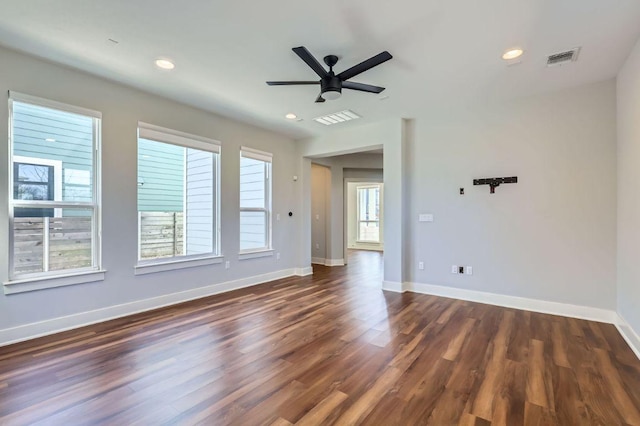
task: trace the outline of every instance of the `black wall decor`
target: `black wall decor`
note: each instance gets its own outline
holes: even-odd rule
[[[489,185],[491,194],[495,193],[495,188],[502,184],[517,183],[519,177],[516,176],[512,177],[489,178],[475,179],[473,181],[473,185]]]

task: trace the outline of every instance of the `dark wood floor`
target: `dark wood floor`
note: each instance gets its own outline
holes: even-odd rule
[[[355,252],[348,267],[315,267],[315,276],[286,279],[0,349],[0,424],[185,424],[290,425],[347,424],[403,425],[422,424],[445,425],[640,425],[640,363],[612,325],[559,317],[423,295],[386,293],[369,286],[380,279],[381,257],[376,252]]]

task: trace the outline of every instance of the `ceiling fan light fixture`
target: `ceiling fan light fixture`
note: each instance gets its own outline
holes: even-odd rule
[[[326,100],[335,100],[341,97],[341,91],[338,89],[328,89],[328,90],[322,93],[321,96]]]

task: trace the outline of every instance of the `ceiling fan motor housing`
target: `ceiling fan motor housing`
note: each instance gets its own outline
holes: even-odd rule
[[[341,96],[342,86],[342,81],[336,76],[332,75],[321,80],[321,93],[323,98],[329,100],[337,99]]]

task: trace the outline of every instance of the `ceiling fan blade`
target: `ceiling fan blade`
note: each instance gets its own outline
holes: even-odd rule
[[[270,86],[289,85],[304,85],[319,84],[319,81],[269,81],[265,82]]]
[[[338,76],[342,81],[347,80],[361,73],[366,71],[391,59],[392,59],[392,55],[387,51],[385,51],[360,63],[338,74]]]
[[[365,84],[353,82],[346,81],[342,83],[342,88],[350,89],[355,90],[366,92],[375,93],[380,93],[386,89],[383,87],[376,86]]]
[[[326,102],[325,101],[325,100],[322,96],[322,94],[318,95],[318,97],[315,102],[318,103]]]
[[[325,69],[317,60],[303,45],[299,47],[291,48],[307,65],[313,69],[315,73],[319,75],[322,79],[328,76],[328,72]]]

